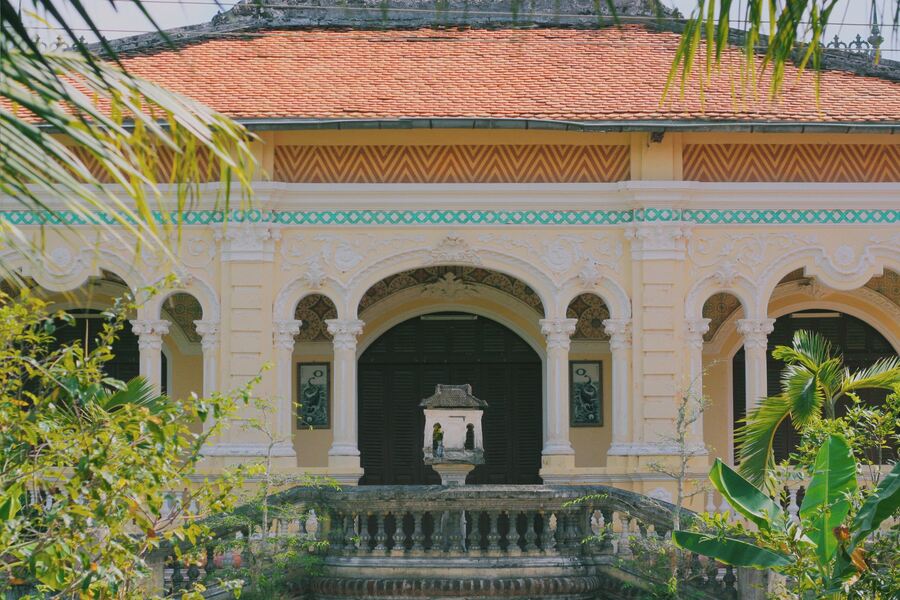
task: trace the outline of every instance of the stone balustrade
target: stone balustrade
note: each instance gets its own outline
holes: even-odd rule
[[[483,486],[378,486],[331,489],[297,488],[281,493],[276,502],[310,507],[305,518],[294,522],[273,522],[271,533],[295,535],[328,542],[323,551],[324,571],[304,584],[311,596],[322,599],[349,598],[463,597],[468,598],[550,598],[583,599],[643,597],[655,567],[660,577],[669,571],[668,558],[659,559],[672,529],[672,505],[623,490],[598,486]],[[698,556],[686,556],[682,569],[684,583],[691,588],[691,598],[753,598],[751,576]],[[203,565],[170,564],[165,589],[174,594],[218,569],[241,561],[240,556],[209,555]]]

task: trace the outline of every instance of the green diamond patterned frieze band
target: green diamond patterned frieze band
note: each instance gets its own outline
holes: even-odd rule
[[[186,211],[182,213],[154,211],[153,216],[158,224],[209,225],[224,223],[261,223],[303,226],[342,226],[495,225],[556,226],[612,225],[660,222],[685,222],[699,225],[760,224],[766,225],[841,224],[887,224],[900,223],[900,209],[693,209],[647,208],[630,210],[427,210],[304,210],[300,211],[242,210],[225,211],[209,210]],[[78,213],[71,211],[0,211],[0,218],[13,225],[113,225],[119,220],[109,213]]]

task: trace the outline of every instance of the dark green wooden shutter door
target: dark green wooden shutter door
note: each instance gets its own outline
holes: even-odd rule
[[[875,329],[861,320],[846,314],[828,317],[802,317],[802,312],[793,317],[786,315],[777,319],[773,331],[768,337],[767,360],[767,390],[769,395],[778,395],[781,390],[780,378],[784,366],[782,362],[772,358],[771,353],[777,345],[790,346],[795,332],[802,329],[819,332],[835,346],[836,353],[843,353],[845,364],[851,371],[867,367],[879,359],[894,354],[889,342]],[[740,425],[739,421],[744,415],[745,380],[744,373],[744,352],[742,348],[733,359],[733,393],[735,428]],[[801,438],[790,422],[785,422],[776,432],[773,448],[776,460],[783,460],[795,449]],[[859,395],[866,402],[876,405],[883,402],[888,392],[876,390],[864,390]],[[838,416],[846,413],[846,403],[840,403],[837,410]],[[819,311],[805,311],[814,313]]]
[[[475,318],[454,314],[411,319],[396,326],[373,343],[359,359],[359,441],[364,475],[360,484],[428,484],[441,482],[436,473],[422,461],[424,415],[418,403],[433,392],[437,383],[471,384],[475,395],[489,403],[483,419],[486,462],[469,475],[469,483],[538,483],[542,442],[541,433],[542,364],[536,353],[517,335],[498,323],[482,317]]]

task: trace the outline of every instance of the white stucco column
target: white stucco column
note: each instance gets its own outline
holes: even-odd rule
[[[547,339],[546,362],[546,403],[544,409],[545,434],[543,450],[544,467],[552,470],[554,466],[552,457],[574,455],[574,451],[569,438],[569,360],[570,336],[575,332],[577,319],[568,318],[540,319],[541,330]]]
[[[293,386],[293,371],[294,367],[293,356],[295,337],[299,332],[302,322],[298,320],[276,320],[273,324],[273,340],[275,353],[276,383],[276,413],[275,436],[281,446],[292,445],[293,423],[295,419],[295,412]]]
[[[334,385],[333,396],[334,401],[333,414],[333,442],[329,452],[329,475],[343,482],[355,483],[361,474],[358,443],[357,400],[357,338],[363,331],[364,322],[357,319],[330,319],[325,321],[329,332],[333,338],[333,363],[334,367],[333,378]]]
[[[612,425],[610,455],[626,455],[630,452],[628,445],[631,440],[630,432],[629,391],[631,383],[630,365],[632,341],[630,319],[605,319],[603,323],[605,332],[610,336],[610,348],[612,356],[612,379],[611,383],[612,395]]]
[[[708,332],[711,319],[705,318],[686,320],[686,340],[689,352],[689,379],[685,393],[689,395],[691,402],[691,409],[699,409],[704,397],[703,378],[703,355],[704,335]],[[692,436],[696,442],[703,442],[703,414],[701,410],[692,426]]]
[[[201,338],[201,344],[203,360],[203,385],[202,394],[205,398],[211,395],[218,390],[218,355],[220,335],[220,325],[217,321],[203,320],[194,320],[195,327],[198,334]]]
[[[139,357],[140,365],[140,373],[158,392],[161,388],[162,379],[161,364],[162,336],[168,334],[170,323],[166,320],[148,320],[131,320],[133,334],[138,336]]]
[[[775,319],[764,318],[766,319],[740,319],[737,323],[737,330],[742,335],[745,354],[745,385],[746,393],[745,408],[747,413],[758,406],[762,398],[767,396],[767,337],[774,329]]]

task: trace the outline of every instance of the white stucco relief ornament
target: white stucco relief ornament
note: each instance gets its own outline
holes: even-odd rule
[[[542,259],[554,272],[565,272],[572,268],[576,260],[581,260],[583,253],[581,247],[583,243],[582,238],[571,236],[559,236],[554,239],[543,244],[543,250]]]
[[[446,272],[438,281],[425,285],[423,289],[423,295],[441,298],[441,299],[452,300],[467,296],[471,296],[477,294],[477,287],[469,283],[458,277],[453,272]]]
[[[631,241],[631,248],[632,258],[636,260],[682,260],[685,255],[686,242],[691,236],[692,231],[689,224],[678,222],[655,222],[651,223],[640,223],[628,226],[625,231],[626,238]]]
[[[662,487],[658,487],[648,492],[647,496],[656,500],[671,503],[673,499],[672,493],[664,488]]]
[[[181,259],[184,264],[193,268],[205,268],[211,264],[216,254],[216,246],[213,240],[203,237],[194,236],[187,239],[184,245],[184,251],[181,255]]]
[[[743,267],[753,270],[768,259],[782,254],[789,249],[815,243],[816,239],[814,235],[802,235],[790,233],[777,233],[708,235],[693,237],[687,247],[687,255],[696,268],[718,267],[725,258],[736,268]]]
[[[221,227],[214,234],[215,240],[221,244],[222,252],[221,257],[223,261],[247,261],[270,262],[274,259],[275,244],[281,237],[280,229],[253,223],[232,223]]]
[[[316,290],[321,288],[324,284],[326,278],[326,274],[318,258],[313,258],[309,263],[307,271],[301,276],[301,278],[308,288]]]
[[[713,278],[718,285],[725,288],[731,287],[737,279],[739,274],[735,264],[729,260],[723,263],[714,273]]]
[[[430,250],[432,264],[480,264],[481,260],[477,253],[464,238],[454,232],[450,232],[436,245]]]

